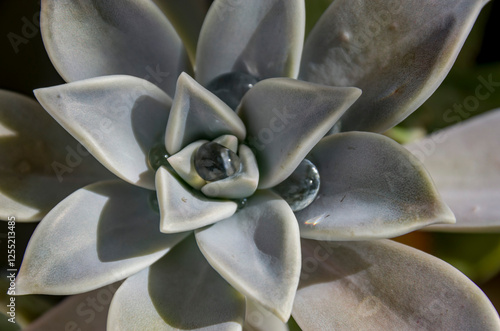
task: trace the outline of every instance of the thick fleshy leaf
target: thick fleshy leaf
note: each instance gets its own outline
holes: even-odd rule
[[[242,141],[245,137],[246,133],[244,124],[231,108],[210,92],[204,88],[197,82],[187,74],[183,72],[178,80],[177,87],[166,131],[165,141],[166,149],[170,154],[174,154],[190,143],[202,139],[206,139],[211,140],[225,134],[229,134],[234,135]]]
[[[257,303],[247,298],[246,301],[246,308],[244,330],[247,331],[288,331],[289,329],[286,323],[282,321],[276,316],[263,307]]]
[[[160,89],[147,81],[131,76],[116,75],[94,78],[52,87],[35,90],[35,95],[45,109],[69,132],[85,146],[102,164],[119,177],[133,184],[154,190],[154,172],[148,164],[148,153],[152,147],[163,141],[164,130],[168,119],[171,100],[169,96]]]
[[[106,326],[109,306],[114,294],[121,284],[117,282],[90,292],[80,294],[69,297],[56,306],[27,327],[23,331],[58,330],[93,331],[106,331]]]
[[[455,223],[454,215],[441,199],[429,175],[419,161],[403,147],[387,137],[373,133],[351,132],[332,135],[323,139],[307,157],[318,169],[321,182],[317,198],[311,205],[296,213],[302,237],[320,240],[361,240],[397,236],[434,223]]]
[[[287,203],[274,193],[267,191],[262,191],[249,198],[245,207],[229,218],[196,232],[196,238],[200,249],[212,266],[234,287],[246,296],[262,305],[274,313],[282,320],[286,322],[290,316],[294,297],[300,275],[300,241],[299,230],[293,213]]]
[[[299,288],[294,302],[293,315],[299,326],[305,330],[322,330],[326,329],[345,330],[476,330],[491,331],[500,329],[500,320],[493,306],[481,290],[465,276],[448,264],[434,257],[412,248],[387,240],[363,242],[320,242],[309,240],[303,240],[302,244],[303,266]]]
[[[238,113],[246,126],[249,145],[254,148],[259,166],[260,176],[259,188],[268,188],[276,185],[288,177],[317,142],[328,132],[338,119],[355,101],[361,94],[360,89],[347,87],[339,88],[325,86],[284,78],[267,79],[258,83],[245,95],[238,109]]]
[[[111,304],[108,320],[108,331],[138,330],[212,330],[216,331],[235,330],[241,330],[245,311],[244,298],[238,293],[212,269],[198,249],[192,237],[185,240],[173,249],[170,253],[147,269],[142,271],[126,280],[117,292]]]
[[[481,8],[489,0],[451,0],[429,1],[410,0],[398,1],[374,0],[339,0],[333,2],[311,32],[305,44],[301,67],[300,78],[308,81],[335,86],[355,86],[363,89],[363,95],[342,117],[337,128],[344,131],[357,130],[383,132],[400,122],[415,110],[435,91],[451,68]]]
[[[254,155],[250,148],[245,145],[240,145],[240,150],[239,155],[241,162],[241,171],[234,175],[224,179],[208,183],[202,187],[202,191],[206,196],[213,197],[217,197],[233,199],[240,199],[245,198],[253,194],[257,189],[259,178],[259,173],[257,163]]]
[[[228,200],[211,199],[204,196],[201,192],[190,187],[164,167],[160,167],[156,174],[156,182],[159,206],[161,216],[160,231],[167,233],[173,233],[192,230],[214,223],[229,217],[234,214],[237,209],[236,202]]]
[[[167,159],[169,163],[178,175],[187,183],[192,187],[199,190],[207,183],[198,173],[194,165],[194,156],[198,148],[209,141],[205,140],[200,140],[192,143],[185,147],[177,153],[171,156]]]
[[[304,0],[257,0],[249,1],[217,0],[212,4],[202,27],[198,45],[196,60],[196,79],[205,86],[217,76],[230,72],[244,72],[260,79],[275,77],[297,77],[304,38],[305,16]]]
[[[210,0],[153,0],[164,13],[167,17],[183,41],[190,59],[193,64],[195,63],[195,57],[197,44],[200,31],[206,14],[210,6],[211,2]]]
[[[108,181],[90,185],[75,192],[55,207],[40,223],[28,245],[20,271],[16,281],[16,294],[73,294],[89,291],[125,278],[150,265],[160,258],[182,239],[186,237],[186,233],[168,235],[158,232],[159,216],[150,206],[152,192],[120,181]]]
[[[178,75],[183,71],[189,71],[189,61],[181,41],[174,29],[161,11],[150,1],[124,0],[93,1],[81,0],[43,0],[41,14],[41,31],[45,47],[52,62],[62,77],[68,82],[106,75],[125,74],[145,79],[153,83],[172,96],[175,90],[175,85]]]
[[[239,152],[238,151],[238,139],[236,136],[232,135],[223,135],[213,140],[213,142],[215,142],[231,150],[235,153]]]
[[[6,220],[13,215],[17,221],[30,221],[39,220],[60,201],[77,189],[96,181],[116,178],[95,159],[72,137],[34,100],[16,93],[0,90],[0,219]]]
[[[500,110],[495,110],[439,132],[406,147],[416,156],[420,159],[433,178],[439,191],[442,195],[444,200],[450,207],[456,215],[457,223],[453,225],[441,225],[428,228],[450,231],[467,231],[476,230],[480,231],[493,230],[500,230],[500,130]]]

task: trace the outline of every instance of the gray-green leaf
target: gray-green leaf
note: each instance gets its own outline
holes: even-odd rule
[[[114,331],[137,330],[191,330],[236,331],[241,330],[245,312],[244,297],[236,291],[212,269],[198,249],[194,238],[190,237],[174,248],[169,254],[147,269],[127,279],[116,293],[111,304],[108,320],[108,330]]]
[[[500,110],[497,109],[438,132],[420,141],[413,143],[407,147],[415,156],[421,160],[430,173],[445,201],[456,215],[457,223],[453,225],[445,225],[433,226],[432,229],[440,229],[446,231],[473,231],[500,230]]]
[[[363,95],[341,118],[339,128],[343,131],[357,130],[383,132],[400,122],[421,105],[437,88],[449,71],[459,52],[480,10],[488,0],[448,0],[432,1],[410,0],[398,1],[376,0],[337,0],[332,3],[311,32],[305,44],[301,65],[300,78],[308,81],[335,86],[355,86],[363,89]]]
[[[496,331],[500,329],[500,320],[494,307],[482,291],[470,280],[450,265],[434,257],[412,248],[387,240],[360,242],[321,242],[310,240],[302,240],[303,266],[301,280],[294,304],[293,315],[299,326],[305,330],[417,330]]]
[[[186,237],[186,233],[167,235],[159,231],[159,216],[150,206],[150,196],[153,192],[117,180],[97,183],[78,190],[60,203],[41,221],[29,243],[16,282],[16,294],[73,294],[89,291],[125,278],[149,266],[159,259],[181,240]]]

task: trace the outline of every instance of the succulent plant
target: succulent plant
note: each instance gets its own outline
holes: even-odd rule
[[[39,103],[12,92],[0,91],[0,118],[4,135],[21,136],[9,152],[14,156],[3,167],[17,171],[2,181],[0,219],[15,215],[21,222],[42,219],[28,245],[16,283],[16,294],[79,294],[124,280],[114,295],[106,322],[109,330],[212,329],[284,329],[291,315],[303,330],[354,329],[388,329],[499,330],[500,318],[489,300],[473,282],[445,262],[387,239],[438,223],[453,224],[458,210],[458,228],[499,226],[498,212],[494,202],[500,188],[498,169],[485,168],[472,179],[438,176],[443,162],[461,171],[459,140],[477,136],[477,127],[488,142],[471,153],[485,160],[497,140],[498,110],[447,132],[434,153],[421,154],[418,143],[406,148],[380,133],[399,123],[427,99],[447,75],[485,0],[393,1],[334,0],[304,42],[305,8],[303,0],[215,0],[208,10],[197,1],[64,1],[42,0],[41,33],[52,62],[67,84],[34,90]],[[488,216],[467,217],[467,206],[485,202]],[[437,188],[423,162],[437,175]],[[456,189],[470,190],[456,198]],[[492,194],[481,190],[490,186]]]

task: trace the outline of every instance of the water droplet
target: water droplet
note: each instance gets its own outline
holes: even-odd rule
[[[231,109],[236,110],[236,109],[244,95],[258,82],[257,78],[246,73],[238,72],[230,72],[219,76],[214,79],[207,85],[207,89],[213,93],[228,105]]]
[[[153,191],[149,193],[148,198],[148,204],[149,206],[155,213],[160,214],[159,205],[159,203],[157,197],[156,191]]]
[[[148,161],[149,165],[152,169],[156,171],[159,167],[163,166],[170,167],[170,165],[167,159],[169,156],[167,152],[164,144],[160,144],[153,146],[150,150],[148,154]]]
[[[208,181],[214,181],[223,179],[232,176],[241,170],[241,162],[238,156],[231,150],[215,142],[208,142],[198,148],[195,155],[194,164],[197,172],[202,178]]]
[[[304,159],[290,176],[283,182],[273,188],[273,190],[283,198],[290,206],[294,212],[302,210],[311,204],[317,196],[320,185],[320,178],[319,173],[315,165],[311,161]]]
[[[246,206],[247,202],[247,198],[243,198],[244,199],[233,200],[237,203],[237,207],[238,209],[242,209]]]

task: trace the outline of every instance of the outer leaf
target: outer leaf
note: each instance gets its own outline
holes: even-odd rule
[[[262,305],[278,316],[282,321],[286,322],[290,316],[294,296],[298,282],[300,270],[300,239],[297,224],[292,211],[286,202],[272,192],[264,191],[256,194],[248,199],[247,205],[229,218],[196,232],[196,238],[200,249],[212,266],[234,287],[246,296]]]
[[[156,184],[158,192],[158,199],[161,217],[160,231],[167,233],[174,233],[182,231],[189,231],[217,222],[233,215],[237,209],[237,203],[233,201],[208,198],[199,191],[190,187],[164,167],[160,167],[156,174]]]
[[[74,294],[91,290],[125,278],[150,265],[161,257],[186,236],[186,234],[166,235],[158,231],[159,215],[149,207],[148,201],[152,192],[118,181],[110,181],[90,185],[77,191],[61,202],[45,217],[37,228],[28,245],[20,271],[16,281],[16,294]]]
[[[311,205],[296,213],[303,238],[323,240],[361,240],[397,236],[437,222],[451,223],[455,221],[453,214],[442,201],[428,174],[420,162],[401,146],[389,138],[373,133],[352,132],[332,135],[322,140],[312,151],[307,158],[317,166],[319,172],[321,183],[317,198]]]
[[[195,63],[196,48],[200,31],[206,14],[210,5],[210,0],[153,0],[164,13],[172,24],[183,41],[190,59],[193,64]]]
[[[435,91],[451,68],[481,8],[489,0],[446,0],[430,1],[408,0],[342,0],[334,1],[312,30],[306,42],[302,60],[300,78],[308,81],[335,86],[355,86],[363,89],[363,95],[343,116],[338,125],[341,131],[361,130],[383,132],[400,122],[415,110]]]
[[[117,292],[111,304],[108,321],[108,330],[195,330],[241,330],[245,309],[244,298],[231,287],[213,270],[199,251],[193,238],[189,238],[180,244],[170,253],[149,268],[127,279]]]
[[[390,241],[350,242],[340,243],[303,240],[303,271],[293,310],[293,316],[301,328],[309,330],[333,329],[338,330],[462,330],[500,330],[500,320],[496,311],[482,291],[471,281],[461,273],[443,261],[412,248]]]
[[[255,0],[251,1],[217,0],[212,4],[203,24],[198,45],[196,61],[196,78],[202,85],[206,85],[217,76],[230,72],[243,72],[248,73],[260,79],[275,77],[297,77],[304,37],[305,19],[305,9],[303,0]]]
[[[421,160],[432,176],[440,193],[457,217],[457,224],[452,226],[440,225],[439,229],[450,231],[463,231],[495,229],[500,231],[500,150],[499,146],[500,138],[500,110],[495,110],[444,130],[406,147]]]
[[[105,331],[109,306],[114,294],[120,285],[120,283],[115,283],[89,292],[69,297],[24,329],[24,331],[57,330],[99,331]]]
[[[187,74],[183,73],[178,80],[176,93],[173,102],[171,114],[168,121],[168,125],[166,130],[165,143],[167,151],[171,154],[174,154],[190,143],[202,139],[206,139],[211,140],[225,134],[229,134],[237,136],[242,141],[245,137],[246,133],[244,124],[231,108],[230,108],[216,96],[204,88],[197,82]]]
[[[260,175],[259,188],[268,188],[278,184],[289,176],[315,144],[328,132],[338,119],[355,101],[360,96],[361,92],[358,88],[335,88],[283,78],[267,79],[258,83],[245,95],[239,107],[238,112],[246,126],[249,145],[255,149]]]
[[[0,90],[0,219],[6,220],[13,215],[17,221],[31,221],[40,220],[53,207],[73,191],[90,183],[105,179],[110,179],[115,177],[109,172],[97,161],[52,118],[45,111],[37,102],[24,96],[11,92]]]
[[[35,90],[36,97],[44,107],[61,125],[84,145],[102,164],[119,177],[133,184],[147,188],[154,189],[154,172],[148,165],[148,153],[151,148],[162,141],[171,103],[170,97],[154,85],[144,80],[129,76],[118,75],[95,78],[52,87]]]
[[[189,63],[182,42],[169,22],[158,8],[151,1],[125,0],[90,1],[86,0],[43,0],[41,14],[41,31],[45,47],[53,64],[64,79],[69,82],[105,75],[126,74],[145,79],[155,84],[172,96],[175,90],[176,79],[182,71],[188,71]]]

